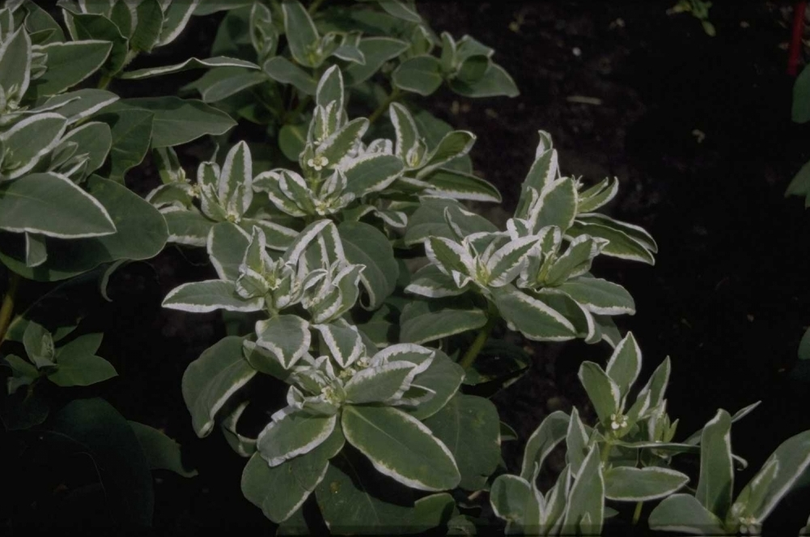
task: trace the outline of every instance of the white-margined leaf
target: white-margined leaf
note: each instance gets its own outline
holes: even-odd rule
[[[240,274],[239,268],[243,260],[244,255],[250,241],[250,236],[238,226],[229,222],[222,222],[213,226],[208,236],[207,245],[207,251],[210,260],[220,278],[227,281],[236,281]]]
[[[621,392],[617,383],[611,379],[599,365],[585,360],[582,364],[579,370],[578,376],[601,422],[607,427],[611,426],[611,415],[618,413],[621,409]]]
[[[532,225],[533,230],[537,232],[547,226],[557,226],[564,232],[573,225],[576,215],[577,192],[573,178],[563,178],[553,182],[540,192],[530,207],[528,218]]]
[[[276,56],[266,61],[262,66],[262,70],[272,79],[283,84],[290,84],[306,95],[312,95],[316,92],[317,86],[317,81],[305,71],[282,56]]]
[[[377,72],[386,62],[395,58],[411,46],[405,41],[388,37],[365,37],[360,40],[358,47],[365,59],[365,64],[352,63],[345,69],[344,74],[346,86],[356,86],[367,80]]]
[[[700,475],[695,496],[699,503],[709,511],[724,519],[731,505],[734,485],[734,471],[732,458],[730,434],[731,430],[731,418],[725,410],[719,410],[715,417],[707,423],[703,430],[701,437]]]
[[[38,234],[25,232],[25,263],[27,267],[31,268],[39,266],[47,261],[47,250],[45,236]]]
[[[400,340],[404,342],[421,344],[457,334],[478,329],[484,326],[488,320],[486,314],[483,310],[473,307],[467,307],[463,304],[456,305],[445,303],[436,304],[435,300],[428,301],[415,299],[406,304],[399,321],[401,326]]]
[[[504,474],[495,479],[490,490],[490,503],[496,516],[507,521],[506,534],[522,533],[537,534],[540,530],[540,514],[541,510],[540,499],[529,482],[521,477],[508,474]]]
[[[423,177],[424,181],[429,185],[424,194],[460,200],[465,200],[500,203],[503,199],[496,187],[485,180],[474,175],[453,170],[444,168],[438,169]]]
[[[143,79],[172,74],[195,69],[207,69],[228,67],[255,70],[260,69],[259,66],[251,62],[234,58],[230,58],[221,56],[203,59],[193,57],[183,62],[173,65],[140,69],[124,73],[119,77],[122,79]]]
[[[504,287],[493,290],[493,297],[500,313],[507,322],[510,329],[519,331],[527,338],[534,341],[562,341],[576,338],[576,331],[573,325],[566,318],[543,302],[524,293],[513,286],[509,285]]]
[[[257,321],[255,328],[257,336],[257,344],[263,348],[271,352],[286,369],[290,368],[308,351],[311,340],[311,335],[307,321],[295,315],[277,315],[267,320]]]
[[[640,372],[642,363],[642,355],[641,350],[635,338],[631,332],[630,332],[619,342],[614,351],[606,366],[606,373],[619,387],[622,398],[626,397],[630,389],[635,382]]]
[[[6,94],[6,98],[12,97],[11,92],[13,87],[17,103],[24,96],[29,86],[32,57],[32,44],[28,33],[24,28],[19,28],[10,36],[6,35],[2,36],[3,40],[0,44],[0,86]]]
[[[403,158],[413,149],[419,139],[419,132],[413,117],[406,107],[398,103],[392,103],[389,108],[390,119],[395,131],[395,154],[400,157]]]
[[[340,114],[344,108],[344,88],[343,77],[339,67],[335,65],[326,70],[319,81],[316,90],[316,105],[326,108],[332,102],[336,102],[336,108]]]
[[[399,410],[389,407],[361,406],[348,406],[343,410],[342,417],[343,430],[347,440],[368,458],[379,472],[415,489],[433,491],[454,489],[459,483],[461,478],[456,463],[447,447],[433,435],[427,427],[415,418]]]
[[[346,327],[335,324],[314,325],[314,327],[320,334],[321,340],[328,350],[331,355],[342,368],[346,368],[350,366],[365,353],[366,349],[363,343],[362,338],[355,327]]]
[[[555,411],[545,417],[541,424],[532,434],[527,441],[524,452],[520,476],[524,479],[529,481],[534,475],[535,467],[542,468],[544,461],[555,447],[566,438],[570,417],[562,411]]]
[[[168,3],[168,5],[164,3],[164,15],[159,37],[156,44],[158,46],[164,46],[174,41],[181,33],[187,24],[195,10],[203,0],[173,0]]]
[[[43,113],[24,119],[6,131],[0,134],[0,142],[5,153],[4,157],[0,165],[0,175],[5,179],[13,179],[21,176],[33,169],[42,157],[56,147],[65,131],[67,120],[62,115],[54,113]]]
[[[31,83],[30,91],[34,97],[52,96],[60,93],[84,80],[99,69],[104,63],[109,55],[112,48],[112,43],[108,41],[92,40],[85,40],[60,43],[52,43],[38,48],[38,52],[44,53],[47,57],[46,65],[47,69],[45,73]]]
[[[536,236],[530,236],[517,239],[510,241],[493,253],[487,262],[487,268],[490,272],[490,280],[487,284],[492,287],[501,287],[511,283],[519,274],[525,265],[526,257],[537,244],[538,240]]]
[[[671,371],[671,363],[668,356],[656,369],[650,377],[647,383],[636,398],[641,400],[648,391],[650,394],[650,408],[658,407],[663,402]]]
[[[576,408],[572,408],[566,435],[566,461],[570,466],[571,472],[575,474],[579,471],[589,451],[588,440],[588,434]]]
[[[183,398],[191,414],[194,429],[199,437],[206,437],[213,428],[216,414],[238,390],[247,384],[257,372],[243,357],[242,348],[242,338],[229,336],[223,339],[202,353],[200,357],[189,365],[183,376],[182,383]]]
[[[426,254],[431,263],[438,267],[445,275],[452,276],[455,271],[464,276],[476,275],[476,270],[474,260],[462,245],[452,240],[440,237],[430,237],[425,243],[425,248]]]
[[[561,284],[567,280],[581,276],[586,273],[591,269],[591,262],[600,253],[607,243],[605,240],[587,236],[579,236],[572,241],[563,255],[559,256],[550,267],[545,279],[545,283],[552,286]]]
[[[541,192],[560,176],[557,151],[553,149],[550,135],[543,131],[539,131],[540,139],[536,153],[535,160],[521,188],[521,194],[515,214],[515,218],[528,219],[532,190],[537,193]]]
[[[345,385],[347,403],[354,404],[387,403],[395,401],[400,398],[410,387],[415,373],[416,365],[406,361],[395,361],[386,364],[361,370],[353,376]]]
[[[218,186],[218,197],[230,213],[241,216],[246,212],[252,201],[253,193],[252,182],[253,178],[252,165],[252,157],[248,145],[243,141],[235,145],[228,153],[220,174],[220,178]]]
[[[417,23],[421,23],[422,19],[417,12],[413,3],[403,0],[378,0],[379,5],[389,14],[397,18],[407,21]]]
[[[579,213],[590,213],[602,207],[612,200],[617,195],[619,184],[618,179],[614,178],[612,179],[605,179],[596,185],[584,191],[579,193],[577,211]]]
[[[320,166],[325,167],[332,167],[336,165],[353,150],[369,127],[369,121],[365,118],[356,118],[343,126],[338,131],[331,135],[319,145],[315,151],[315,156],[313,160],[320,159]],[[314,168],[314,165],[307,162],[306,165]]]
[[[644,502],[659,499],[669,496],[679,490],[688,483],[689,477],[682,473],[668,468],[652,467],[638,468],[621,466],[606,470],[604,475],[605,481],[605,498],[617,501]]]
[[[116,227],[104,206],[96,199],[65,177],[54,173],[42,173],[29,175],[15,180],[0,182],[0,229],[16,232],[36,233],[52,237],[71,239],[106,236],[116,232]]]
[[[583,462],[579,472],[575,475],[574,482],[569,495],[568,504],[563,523],[563,532],[587,535],[600,534],[603,526],[605,484],[600,457],[599,444],[594,444]]]
[[[317,29],[307,11],[298,0],[284,0],[282,4],[285,31],[292,56],[299,64],[309,67],[317,67],[321,60],[315,56],[315,50],[320,39]]]
[[[218,280],[186,283],[172,290],[165,298],[162,305],[167,308],[196,313],[202,313],[214,311],[221,309],[228,311],[243,312],[252,312],[261,310],[264,304],[263,298],[256,298],[247,300],[242,298],[236,293],[233,282]]]
[[[168,227],[169,235],[168,240],[175,243],[201,247],[205,247],[208,235],[212,227],[215,223],[204,216],[197,210],[186,210],[175,207],[171,207],[161,211]]]
[[[343,170],[346,176],[347,184],[344,192],[353,194],[358,198],[370,193],[382,191],[394,182],[402,173],[404,168],[401,160],[393,155],[375,154],[369,154],[354,160],[347,165]]]
[[[649,527],[654,530],[705,535],[723,535],[727,533],[722,520],[708,510],[691,494],[675,494],[664,499],[651,513],[648,520]]]
[[[424,166],[418,171],[417,178],[424,178],[432,172],[456,159],[467,155],[476,141],[476,136],[472,133],[468,131],[452,131],[444,136],[440,141],[435,149],[428,155]]]
[[[436,265],[428,265],[418,270],[414,275],[410,283],[405,289],[406,292],[411,293],[430,298],[436,298],[456,296],[464,293],[470,288],[470,284],[460,287],[457,285],[453,278],[447,275]]]
[[[399,89],[425,96],[431,95],[440,87],[443,80],[441,69],[440,61],[436,58],[430,55],[421,55],[409,59],[402,62],[392,74],[392,80],[395,86]]]
[[[344,222],[337,226],[346,259],[349,263],[366,266],[360,275],[360,280],[368,295],[368,304],[362,304],[368,309],[377,309],[389,295],[394,291],[399,274],[399,268],[389,241],[382,233],[372,226],[361,222]]]
[[[119,100],[117,95],[108,91],[91,88],[86,88],[54,96],[50,98],[43,104],[41,108],[54,111],[66,118],[68,126],[88,117]]]
[[[337,415],[327,416],[314,415],[301,411],[295,411],[288,413],[277,413],[269,424],[260,433],[257,440],[257,451],[270,467],[276,467],[298,456],[309,453],[327,440],[333,432],[337,424]]]

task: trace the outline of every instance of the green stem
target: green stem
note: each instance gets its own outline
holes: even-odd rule
[[[317,11],[324,2],[326,0],[314,0],[308,9],[308,14],[312,15]]]
[[[612,448],[612,444],[610,442],[606,442],[605,441],[604,448],[601,453],[601,461],[603,465],[607,464],[609,460],[610,454]]]
[[[390,104],[398,100],[401,94],[401,91],[395,87],[390,95],[378,107],[368,118],[370,125],[380,118],[385,111],[389,108]]]
[[[103,73],[97,85],[97,89],[106,90],[112,80],[112,76],[107,73]]]
[[[495,312],[490,311],[487,322],[477,335],[472,344],[464,355],[459,363],[465,370],[472,366],[472,365],[484,346],[496,324],[499,317]]]
[[[643,506],[643,502],[639,501],[636,505],[632,521],[632,525],[635,526],[637,525],[640,519],[642,512]]]
[[[10,272],[9,281],[9,285],[1,306],[0,307],[0,345],[4,341],[11,322],[14,309],[14,304],[20,280],[20,276],[16,273]]]

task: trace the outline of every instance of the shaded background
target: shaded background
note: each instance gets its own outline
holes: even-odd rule
[[[765,402],[733,430],[734,451],[751,461],[751,468],[737,475],[742,486],[781,441],[810,427],[809,375],[796,366],[796,348],[810,320],[809,217],[799,198],[785,199],[783,193],[791,177],[810,156],[810,129],[790,123],[791,78],[785,74],[790,13],[789,2],[716,1],[709,14],[718,34],[710,38],[692,16],[666,14],[675,1],[539,1],[419,2],[418,7],[438,33],[445,30],[460,38],[466,32],[497,51],[494,59],[513,75],[522,93],[517,99],[463,100],[445,89],[424,101],[436,115],[479,136],[472,155],[477,173],[496,184],[504,195],[504,209],[487,210],[496,220],[511,212],[534,154],[538,128],[552,133],[563,171],[592,183],[610,175],[620,177],[621,191],[606,212],[650,230],[660,246],[656,267],[599,258],[594,271],[625,286],[636,299],[638,314],[618,319],[621,329],[634,331],[646,358],[643,379],[669,354],[674,369],[668,396],[670,416],[681,418],[678,438],[685,437],[713,417],[718,407],[733,411],[760,399]],[[196,440],[179,390],[184,367],[225,333],[217,316],[163,311],[158,304],[175,285],[212,276],[203,253],[170,248],[150,264],[135,264],[115,274],[110,288],[113,301],[102,314],[87,320],[102,329],[109,318],[115,322],[100,353],[115,363],[121,377],[108,385],[106,396],[126,417],[161,428],[184,444],[200,475],[190,480],[158,473],[155,526],[161,531],[178,536],[220,526],[271,532],[269,522],[240,495],[239,480],[244,461],[231,451],[220,434]],[[525,439],[551,410],[577,407],[592,415],[575,373],[583,359],[604,363],[610,352],[606,344],[571,343],[535,346],[536,360],[529,374],[495,398],[504,419]],[[165,64],[171,55],[203,54],[213,40],[217,18],[195,19],[182,38],[153,62]],[[793,534],[805,523],[810,493],[794,494],[771,518],[766,529]],[[504,444],[506,460],[515,467],[523,442]],[[128,176],[128,186],[140,191],[155,178]],[[176,86],[151,86],[171,94]]]

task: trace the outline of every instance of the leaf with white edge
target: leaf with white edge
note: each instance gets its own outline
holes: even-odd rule
[[[129,39],[122,34],[124,30],[105,13],[93,13],[81,12],[67,2],[58,2],[63,9],[64,20],[73,40],[78,41],[83,39],[105,41],[112,43],[112,48],[102,68],[106,76],[117,74],[126,64],[129,51]],[[123,19],[121,11],[129,11],[129,9],[119,10],[118,17],[121,26],[128,26]]]
[[[646,392],[650,392],[651,396],[650,404],[651,408],[656,407],[663,402],[671,371],[671,362],[668,356],[656,369],[650,377],[647,383],[636,398],[642,399]]]
[[[60,115],[66,118],[68,127],[73,124],[92,115],[119,100],[117,95],[108,91],[90,88],[74,91],[54,96],[48,99],[42,106],[42,108],[49,108],[53,106],[58,106],[55,111]]]
[[[169,235],[168,240],[175,243],[201,247],[205,247],[208,235],[215,222],[208,219],[196,210],[187,210],[178,209],[174,210],[164,210],[162,213],[168,227]]]
[[[224,67],[210,69],[201,77],[195,81],[183,87],[182,90],[194,90],[198,91],[203,102],[210,104],[218,102],[237,94],[242,91],[267,81],[267,76],[264,72],[243,68]]]
[[[533,230],[537,232],[547,226],[557,226],[565,233],[567,229],[571,227],[577,214],[576,212],[577,192],[573,178],[564,178],[554,182],[545,189],[539,192],[539,198],[532,206],[531,213],[528,218],[532,224]]]
[[[343,409],[342,418],[343,430],[347,440],[368,458],[379,472],[390,477],[405,485],[418,490],[436,491],[453,489],[459,484],[461,477],[456,463],[447,447],[433,435],[427,427],[415,418],[394,408],[367,406],[349,406]]]
[[[138,4],[136,10],[136,16],[137,22],[130,40],[130,45],[133,50],[151,52],[154,47],[158,45],[164,21],[164,13],[160,0],[141,0]]]
[[[500,96],[513,97],[517,97],[520,93],[512,77],[499,65],[491,62],[489,66],[480,79],[474,82],[465,82],[457,78],[450,81],[449,85],[452,90],[460,95],[468,97],[479,98]]]
[[[335,165],[341,160],[349,154],[369,128],[369,121],[365,118],[356,118],[343,126],[340,130],[331,135],[319,145],[315,153],[319,157],[326,160],[325,165],[330,167]]]
[[[433,394],[430,398],[418,402],[416,406],[405,406],[401,409],[418,419],[423,420],[433,415],[446,405],[449,400],[456,394],[464,378],[465,370],[443,353],[437,350],[428,368],[417,375],[412,384],[414,388],[427,390]],[[407,391],[403,397],[407,398],[411,395]]]
[[[605,497],[611,500],[620,501],[643,502],[659,499],[669,496],[679,490],[688,483],[689,477],[682,473],[668,468],[652,467],[641,468],[625,467],[616,467],[607,470],[604,475],[605,481]]]
[[[325,345],[331,355],[342,368],[349,367],[364,354],[366,350],[361,337],[356,328],[340,326],[335,324],[315,325],[314,327],[320,334],[323,345]]]
[[[25,233],[25,263],[27,267],[32,268],[39,266],[47,261],[47,249],[45,236],[33,233]]]
[[[267,320],[258,321],[256,325],[257,341],[258,345],[274,354],[286,369],[291,368],[308,350],[311,340],[311,335],[309,329],[309,323],[296,315],[278,315]]]
[[[228,67],[255,70],[260,70],[259,66],[251,62],[234,58],[230,58],[221,56],[204,59],[200,59],[193,57],[181,63],[167,66],[147,68],[127,72],[122,74],[119,78],[133,80],[149,78],[182,72],[197,69],[207,69]]]
[[[310,224],[300,232],[285,252],[282,258],[284,262],[295,265],[299,260],[311,243],[317,239],[320,234],[330,227],[335,225],[329,220],[323,219]]]
[[[360,40],[358,47],[365,57],[365,64],[351,63],[347,67],[343,73],[345,82],[347,87],[356,86],[369,79],[388,61],[394,59],[410,47],[410,44],[402,40],[386,37],[365,37]]]
[[[440,237],[430,237],[425,243],[425,249],[428,259],[446,275],[452,276],[453,272],[457,272],[464,276],[474,276],[476,273],[473,259],[463,246],[452,240]]]
[[[158,46],[164,46],[174,41],[181,33],[188,23],[193,13],[203,0],[175,0],[168,3],[168,7],[164,2],[164,17],[159,37],[157,43]]]
[[[280,523],[290,518],[322,481],[326,474],[330,459],[336,455],[343,447],[345,440],[339,426],[336,426],[330,436],[321,444],[308,453],[294,458],[276,467],[270,467],[259,453],[255,453],[245,467],[242,474],[241,487],[244,496],[253,504],[261,508],[266,517],[276,523]]]
[[[632,333],[628,331],[628,334],[619,342],[607,364],[606,369],[607,375],[618,385],[623,398],[626,397],[630,389],[637,379],[641,369],[642,361],[642,354],[638,344]]]
[[[411,384],[416,368],[415,364],[405,361],[395,361],[384,365],[364,369],[355,374],[345,385],[347,403],[359,405],[365,404],[394,402],[402,397]]]
[[[705,535],[723,535],[727,533],[722,520],[708,510],[693,496],[689,494],[675,494],[664,499],[651,513],[648,520],[649,527],[654,530]]]
[[[600,457],[599,444],[593,444],[579,471],[575,476],[568,500],[568,506],[563,523],[563,533],[575,533],[585,535],[597,535],[601,533],[604,515],[604,502],[605,484]]]
[[[403,0],[378,0],[379,5],[388,13],[400,19],[416,23],[421,23],[422,19],[417,12],[413,2],[407,2]]]
[[[592,223],[585,223],[578,220],[565,232],[572,237],[578,237],[584,235],[606,239],[608,242],[602,251],[603,254],[609,256],[627,260],[638,261],[652,265],[655,265],[655,258],[649,249],[622,231],[611,228],[603,225]]]
[[[583,306],[567,295],[554,288],[542,288],[534,294],[539,298],[548,306],[568,320],[574,327],[577,338],[582,338],[587,344],[593,344],[601,341],[602,336],[601,329],[598,325],[593,315]]]
[[[107,124],[99,122],[90,122],[83,124],[79,127],[70,131],[62,140],[60,146],[66,143],[73,143],[78,144],[76,151],[77,156],[85,155],[87,159],[85,168],[81,175],[84,176],[91,174],[100,168],[106,160],[112,145],[112,136],[110,128]]]
[[[415,145],[419,139],[419,132],[414,119],[410,112],[406,107],[399,103],[394,102],[390,105],[389,110],[390,119],[395,131],[395,154],[403,158]]]
[[[526,257],[530,252],[538,243],[538,239],[535,235],[516,239],[509,242],[494,252],[487,262],[487,268],[490,273],[490,280],[487,284],[491,287],[501,287],[510,283],[517,277],[525,265]]]
[[[51,173],[43,173],[30,175],[14,180],[0,183],[0,229],[21,233],[26,232],[69,239],[110,235],[116,232],[116,227],[104,206],[96,199],[63,176]]]
[[[468,154],[476,140],[476,136],[472,133],[468,131],[452,131],[444,136],[440,141],[435,149],[431,151],[424,166],[418,171],[417,178],[424,178],[432,172],[444,166],[455,159],[462,157]]]
[[[496,469],[500,460],[500,423],[496,407],[487,399],[469,395],[457,394],[439,411],[425,421],[425,425],[432,430],[434,435],[445,444],[453,455],[461,475],[459,486],[463,489],[473,491],[483,489],[489,477]]]
[[[246,142],[242,141],[233,146],[226,156],[220,175],[218,190],[218,196],[229,213],[235,214],[241,217],[247,210],[252,202],[253,194],[252,182],[253,177],[251,152]]]
[[[595,211],[605,205],[613,199],[618,192],[619,184],[618,179],[613,178],[613,180],[605,179],[598,184],[578,194],[577,213],[587,213]]]
[[[557,445],[566,438],[570,417],[562,411],[555,411],[548,415],[528,439],[525,447],[520,476],[528,481],[534,477],[535,466],[542,468],[544,461]]]
[[[606,244],[604,240],[586,236],[580,236],[571,241],[565,253],[557,258],[548,270],[545,280],[546,284],[552,286],[561,284],[570,279],[581,276],[586,273],[591,269],[592,260],[598,255]]]
[[[182,99],[175,97],[158,97],[156,98],[144,98],[124,99],[112,105],[108,111],[118,112],[124,110],[148,111],[154,114],[152,134],[152,147],[157,148],[175,146],[189,142],[206,135],[221,135],[230,130],[237,123],[225,113],[198,100]]]
[[[50,381],[59,386],[65,387],[72,386],[86,386],[105,381],[118,375],[115,369],[107,360],[94,355],[101,341],[102,334],[93,334],[78,338],[57,350],[56,361],[59,367],[48,377]]]
[[[338,228],[346,259],[349,263],[366,266],[360,276],[360,280],[368,296],[368,304],[360,303],[365,308],[371,310],[378,308],[388,296],[393,293],[399,273],[399,268],[389,241],[382,233],[372,226],[359,222],[342,222]]]
[[[270,467],[276,467],[291,459],[309,453],[327,440],[332,434],[337,424],[337,415],[328,416],[312,415],[302,411],[294,411],[287,413],[281,412],[276,414],[271,422],[260,433],[257,440],[257,451]]]
[[[628,236],[637,243],[652,253],[658,253],[658,248],[657,243],[651,235],[646,230],[639,226],[614,219],[606,215],[598,213],[588,213],[578,215],[577,220],[579,222],[604,226],[616,230],[620,231]]]
[[[485,180],[474,175],[444,168],[434,171],[423,178],[430,186],[425,192],[426,194],[455,199],[499,203],[503,200],[501,195],[495,186]]]
[[[579,471],[588,453],[588,434],[576,408],[572,408],[566,435],[566,460],[570,466],[571,472],[575,474]]]
[[[504,287],[493,290],[493,298],[500,313],[507,322],[511,330],[520,331],[524,336],[533,341],[562,341],[576,338],[576,331],[573,325],[566,318],[543,302],[520,291],[513,286],[509,285]]]
[[[126,172],[142,162],[150,146],[154,124],[154,114],[135,109],[110,112],[106,111],[97,119],[110,125],[112,136],[112,146],[110,152],[111,167],[109,174],[110,179],[123,183]]]
[[[53,113],[42,113],[22,120],[0,135],[0,142],[5,153],[4,157],[0,163],[0,176],[4,176],[4,179],[13,179],[24,175],[36,166],[42,157],[56,147],[61,139],[67,125],[67,120],[59,114]]]
[[[250,236],[236,225],[229,222],[223,222],[213,226],[208,236],[207,245],[207,252],[211,262],[221,280],[236,281],[240,274],[240,267],[246,250],[250,241]]]
[[[230,336],[221,340],[201,354],[199,358],[190,364],[183,375],[182,390],[184,400],[191,414],[193,427],[197,435],[202,438],[209,435],[214,426],[214,420],[217,413],[239,389],[246,385],[257,372],[243,357],[242,346],[242,338]]]
[[[205,281],[186,283],[172,290],[163,301],[163,307],[187,312],[202,313],[214,311],[221,309],[228,311],[243,312],[252,312],[261,310],[265,301],[261,298],[246,300],[237,295],[233,283],[220,280],[209,280]]]
[[[810,431],[805,431],[788,439],[781,444],[766,461],[761,469],[743,489],[731,509],[728,522],[733,523],[740,519],[752,518],[760,524],[769,516],[779,502],[797,483],[810,467]]]
[[[38,51],[45,54],[47,58],[46,63],[47,69],[42,76],[32,81],[29,92],[36,98],[59,94],[82,81],[98,70],[104,63],[109,55],[113,45],[108,41],[85,40],[60,43],[54,43],[41,47]]]
[[[719,410],[715,417],[707,423],[702,432],[701,439],[700,474],[695,497],[707,510],[723,518],[731,507],[734,484],[734,471],[732,458],[730,434],[731,428],[731,418],[725,410]]]
[[[276,56],[268,60],[263,64],[262,69],[270,78],[283,84],[290,84],[306,95],[313,95],[317,89],[317,81],[305,71],[285,58],[280,56]]]
[[[400,318],[401,330],[400,337],[401,341],[410,343],[421,344],[457,334],[478,329],[484,326],[487,321],[486,313],[480,309],[473,307],[454,307],[453,303],[439,303],[435,300],[412,300],[405,307]]]
[[[538,534],[541,529],[539,526],[541,506],[531,484],[527,480],[517,476],[504,474],[495,479],[490,490],[490,503],[496,516],[507,521],[507,534],[515,533]]]
[[[285,31],[291,54],[299,64],[309,67],[316,67],[320,62],[315,53],[320,37],[314,24],[307,11],[298,0],[283,0],[282,7]]]
[[[392,74],[392,80],[395,86],[399,89],[425,96],[431,95],[440,87],[443,80],[440,63],[438,59],[429,55],[423,55],[411,58],[400,64]]]
[[[611,379],[599,365],[592,362],[584,361],[579,370],[578,376],[599,418],[600,422],[607,427],[611,427],[611,415],[619,412],[621,408],[621,392],[617,383]]]
[[[344,107],[344,88],[343,77],[339,67],[335,65],[326,70],[319,80],[316,91],[316,106],[327,107],[330,102],[336,102],[337,110],[342,111]]]
[[[402,161],[397,157],[392,155],[372,154],[356,159],[343,169],[346,175],[347,183],[343,193],[352,193],[358,198],[373,192],[378,192],[385,189],[401,175],[404,168]]]
[[[195,470],[188,470],[182,462],[181,445],[161,431],[150,426],[129,420],[130,426],[137,437],[140,446],[152,470],[169,470],[183,477],[194,477],[199,473]]]
[[[455,233],[451,229],[445,216],[446,211],[451,217],[453,222],[465,236],[479,232],[498,232],[497,227],[488,220],[474,213],[467,211],[459,202],[450,199],[428,198],[422,198],[419,207],[409,219],[408,225],[404,239],[405,244],[409,246],[420,243],[432,236],[437,237],[455,238]]]
[[[16,96],[20,98],[26,94],[30,81],[30,74],[32,58],[32,43],[28,33],[23,29],[18,29],[11,36],[5,35],[0,46],[0,86],[8,96],[13,87],[16,91]]]
[[[430,298],[436,298],[456,296],[467,292],[470,288],[469,284],[463,286],[459,288],[453,278],[445,274],[435,265],[430,264],[420,269],[414,274],[410,283],[405,289],[405,293],[411,293]]]

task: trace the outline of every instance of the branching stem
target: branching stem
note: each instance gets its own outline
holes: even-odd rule
[[[472,344],[464,355],[459,363],[465,369],[471,367],[477,357],[480,353],[490,336],[492,331],[497,323],[499,316],[497,310],[490,305],[487,322],[480,330]]]
[[[370,126],[375,123],[385,112],[389,108],[390,104],[398,100],[401,95],[401,91],[395,87],[390,94],[378,107],[368,118]]]

